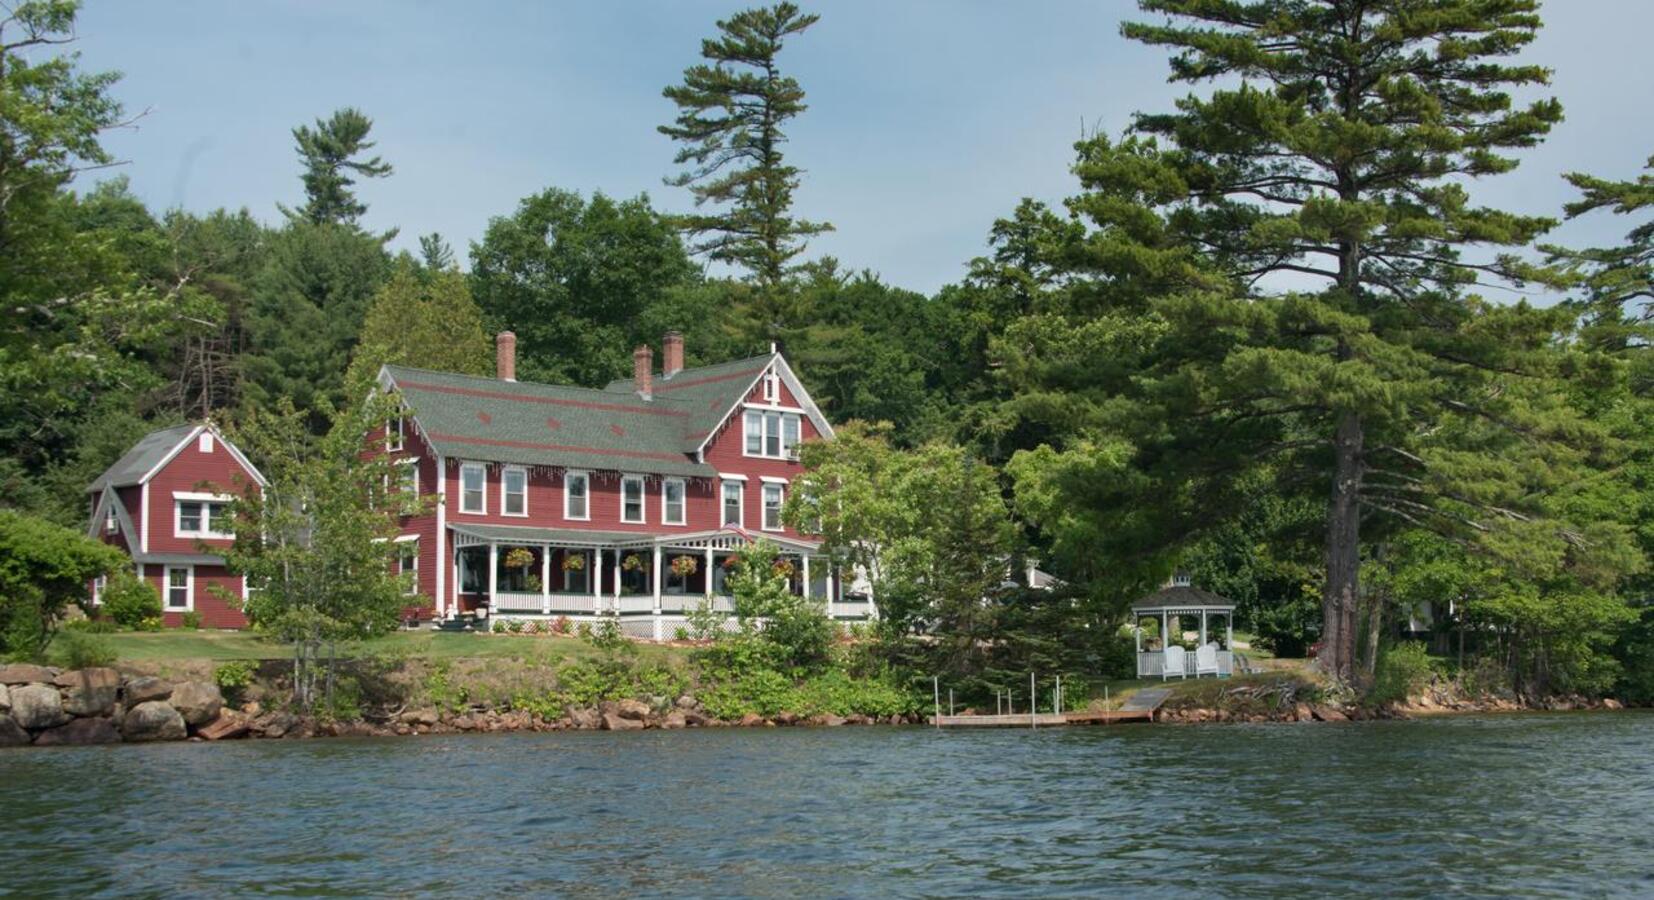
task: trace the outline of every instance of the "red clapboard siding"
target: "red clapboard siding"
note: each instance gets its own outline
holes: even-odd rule
[[[247,472],[231,452],[215,436],[211,453],[200,452],[198,439],[189,440],[183,450],[156,473],[148,485],[149,508],[143,512],[149,523],[148,551],[154,553],[179,553],[218,552],[213,549],[201,550],[202,545],[208,548],[227,547],[231,542],[227,540],[180,537],[175,534],[174,492],[202,492],[239,495],[254,483],[251,473]]]
[[[235,604],[241,594],[241,578],[229,572],[223,566],[194,565],[193,609],[201,618],[202,627],[232,629],[245,627],[248,621]],[[167,627],[177,627],[183,624],[184,612],[165,610],[167,587],[165,565],[149,564],[145,566],[145,577],[156,589],[163,602],[163,621]],[[216,586],[229,594],[229,602],[212,589]]]

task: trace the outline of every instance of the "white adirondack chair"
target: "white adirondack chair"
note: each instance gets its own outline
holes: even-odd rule
[[[1195,656],[1195,672],[1197,679],[1204,674],[1210,674],[1216,677],[1220,675],[1217,659],[1217,651],[1215,645],[1208,643],[1198,647]]]
[[[1172,645],[1164,648],[1163,655],[1163,681],[1174,675],[1183,678],[1187,678],[1186,651],[1180,646]]]

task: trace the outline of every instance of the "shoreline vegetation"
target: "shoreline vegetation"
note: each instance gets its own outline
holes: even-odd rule
[[[410,736],[472,733],[669,730],[734,727],[823,727],[930,724],[930,710],[916,692],[873,692],[841,672],[830,672],[770,697],[752,698],[695,666],[692,654],[700,648],[680,641],[661,645],[623,639],[626,647],[589,640],[484,634],[404,634],[401,641],[382,640],[376,652],[339,660],[332,704],[308,713],[291,703],[291,662],[280,657],[281,646],[234,632],[129,635],[122,645],[151,648],[119,665],[72,669],[24,664],[0,666],[0,746],[60,746],[155,741]],[[1569,696],[1523,699],[1506,692],[1477,693],[1462,680],[1432,676],[1409,686],[1404,698],[1375,704],[1329,687],[1319,673],[1295,663],[1264,673],[1222,679],[1111,682],[1107,700],[1096,698],[1069,712],[1117,707],[1138,688],[1165,685],[1173,691],[1153,720],[1164,724],[1344,722],[1533,711],[1624,709],[1617,699]],[[220,658],[169,656],[167,647],[209,649]],[[423,653],[396,652],[418,645]]]

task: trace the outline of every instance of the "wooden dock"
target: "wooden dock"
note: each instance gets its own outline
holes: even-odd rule
[[[1170,694],[1170,689],[1155,688],[1141,690],[1129,698],[1118,710],[1092,710],[1063,713],[1021,713],[985,715],[943,715],[933,717],[932,723],[938,727],[1025,728],[1062,727],[1077,725],[1103,725],[1136,722],[1153,722],[1154,713]]]

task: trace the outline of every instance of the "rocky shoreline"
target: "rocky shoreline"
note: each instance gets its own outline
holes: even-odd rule
[[[784,712],[770,717],[749,714],[738,720],[721,720],[708,715],[694,697],[610,700],[591,707],[568,706],[554,717],[522,710],[502,710],[473,707],[457,710],[428,707],[400,711],[381,720],[336,721],[265,707],[257,701],[229,706],[215,683],[188,680],[174,682],[151,676],[125,674],[111,667],[68,671],[28,664],[0,665],[0,746],[78,746],[129,742],[370,736],[594,730],[619,731],[727,727],[836,726],[920,724],[919,716],[884,717],[820,715],[806,718]]]

